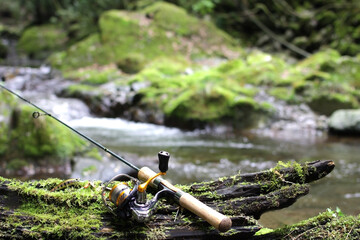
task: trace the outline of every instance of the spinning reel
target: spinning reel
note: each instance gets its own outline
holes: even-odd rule
[[[146,182],[142,183],[137,179],[125,174],[119,174],[113,177],[112,179],[105,183],[102,192],[102,197],[104,204],[114,215],[127,219],[131,218],[139,222],[147,222],[156,208],[158,200],[171,194],[175,193],[166,187],[156,193],[154,197],[150,200],[148,200],[146,190],[149,184],[156,178],[161,175],[165,175],[168,168],[168,163],[170,156],[169,152],[161,151],[158,154],[160,172],[147,180]],[[117,182],[127,180],[132,180],[130,185],[126,182]]]

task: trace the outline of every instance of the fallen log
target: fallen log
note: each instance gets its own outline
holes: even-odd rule
[[[310,189],[308,183],[322,178],[332,171],[334,167],[334,162],[325,160],[303,164],[291,163],[285,164],[279,163],[275,168],[257,173],[242,174],[221,178],[215,181],[198,183],[187,186],[177,186],[216,210],[230,217],[233,223],[232,229],[222,234],[200,218],[186,210],[180,208],[170,200],[160,200],[157,211],[149,222],[143,223],[120,219],[109,213],[102,203],[101,196],[102,183],[98,181],[94,182],[95,189],[85,189],[80,186],[69,187],[62,191],[50,192],[53,187],[60,183],[61,179],[52,179],[22,182],[18,180],[2,178],[0,176],[0,238],[23,239],[62,239],[66,238],[75,239],[88,239],[109,238],[124,239],[135,238],[160,239],[195,238],[240,239],[250,238],[263,227],[256,221],[265,212],[290,206],[300,197],[306,195]]]

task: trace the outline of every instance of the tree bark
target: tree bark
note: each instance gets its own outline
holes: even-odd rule
[[[250,238],[263,227],[256,222],[264,212],[288,207],[300,197],[306,195],[309,191],[309,183],[324,177],[334,169],[334,162],[325,160],[302,164],[289,164],[283,166],[279,165],[272,169],[256,173],[242,174],[221,178],[215,181],[198,183],[188,186],[178,186],[209,206],[230,217],[233,223],[231,230],[225,233],[220,233],[203,220],[184,209],[180,209],[172,200],[161,200],[158,204],[158,208],[151,220],[146,223],[138,223],[131,220],[120,219],[107,211],[101,200],[101,182],[94,182],[95,189],[89,190],[74,186],[59,192],[49,192],[57,184],[62,180],[55,179],[27,182],[0,178],[0,238],[23,239],[36,239],[40,238],[51,239],[61,239],[68,238],[72,239],[111,238],[123,239],[136,238],[160,239],[195,238],[240,239]]]

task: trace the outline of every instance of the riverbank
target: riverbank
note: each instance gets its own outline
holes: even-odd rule
[[[359,105],[357,85],[359,57],[341,55],[338,50],[326,48],[300,59],[294,59],[287,55],[275,54],[247,48],[236,39],[219,29],[210,21],[194,17],[176,5],[163,2],[158,2],[135,11],[111,10],[100,13],[97,25],[99,29],[88,36],[67,46],[66,30],[55,24],[48,24],[31,27],[22,33],[17,48],[19,52],[36,59],[36,54],[26,50],[35,49],[32,45],[38,46],[37,54],[51,54],[47,61],[54,67],[62,70],[65,78],[71,80],[74,84],[57,92],[58,96],[79,98],[87,103],[94,115],[109,117],[119,117],[134,121],[145,122],[177,127],[190,130],[202,128],[224,126],[237,130],[253,128],[273,128],[280,129],[300,125],[300,128],[327,128],[323,115],[328,117],[338,109],[357,109]],[[184,20],[179,23],[174,20],[174,15]],[[298,122],[292,126],[286,123],[289,120]],[[172,24],[165,27],[164,22]]]

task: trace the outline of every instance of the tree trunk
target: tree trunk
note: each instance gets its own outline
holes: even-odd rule
[[[73,186],[61,191],[51,192],[49,191],[62,180],[53,179],[23,182],[16,180],[11,180],[0,177],[0,238],[23,239],[37,239],[41,238],[52,239],[98,239],[99,237],[120,239],[139,238],[157,239],[196,238],[238,239],[251,238],[256,232],[262,228],[256,221],[265,212],[287,207],[294,203],[298,198],[307,194],[309,190],[308,183],[320,179],[332,171],[335,165],[332,161],[317,161],[301,165],[296,163],[280,164],[275,168],[265,171],[247,174],[242,174],[221,178],[215,181],[198,183],[188,186],[177,186],[209,206],[230,217],[233,224],[231,230],[225,233],[220,233],[206,222],[184,209],[179,208],[172,200],[160,200],[157,210],[149,222],[145,223],[140,223],[130,220],[119,219],[106,210],[101,199],[101,181],[94,182],[95,189],[82,189],[82,183],[77,186]]]

